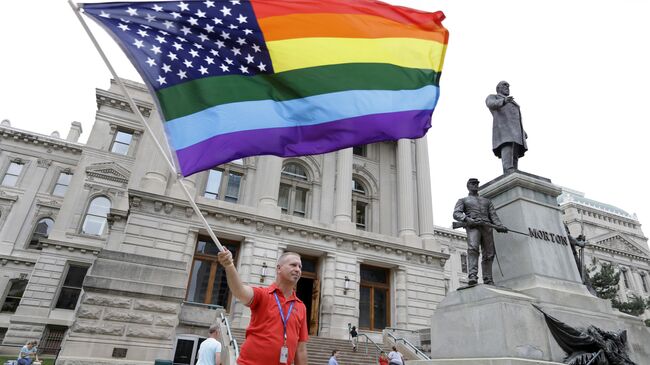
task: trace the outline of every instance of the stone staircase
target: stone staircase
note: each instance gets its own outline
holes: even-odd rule
[[[345,340],[333,339],[315,336],[311,336],[308,345],[308,365],[327,365],[328,361],[331,356],[332,350],[336,349],[340,351],[338,358],[339,365],[378,365],[378,356],[375,351],[368,350],[367,356],[362,343],[357,352],[353,352],[349,341]],[[231,329],[231,332],[236,339],[240,348],[244,341],[245,334],[245,330],[241,329]]]

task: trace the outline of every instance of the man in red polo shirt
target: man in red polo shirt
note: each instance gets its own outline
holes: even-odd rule
[[[251,321],[246,331],[246,339],[237,360],[237,365],[263,365],[284,364],[307,365],[307,348],[308,332],[306,320],[306,308],[302,301],[296,297],[294,289],[301,275],[301,258],[297,253],[287,252],[281,255],[277,262],[276,269],[276,281],[268,287],[253,287],[243,284],[237,272],[233,262],[232,254],[226,249],[218,254],[218,260],[225,269],[228,285],[232,294],[251,309]]]

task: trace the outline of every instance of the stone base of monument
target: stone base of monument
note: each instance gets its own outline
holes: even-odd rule
[[[450,293],[438,306],[432,318],[431,347],[432,360],[409,362],[424,365],[497,365],[560,364],[566,355],[551,334],[542,315],[532,304],[539,306],[548,314],[575,328],[587,328],[590,324],[607,331],[627,330],[629,357],[639,365],[650,364],[650,331],[641,319],[613,310],[609,301],[597,298],[590,294],[582,284],[563,226],[556,198],[562,191],[548,179],[520,171],[500,177],[482,186],[479,193],[492,201],[502,222],[510,229],[530,234],[495,234],[495,246],[503,272],[502,274],[495,263],[493,270],[496,286],[479,285]]]

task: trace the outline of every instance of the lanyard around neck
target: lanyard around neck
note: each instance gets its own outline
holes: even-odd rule
[[[284,343],[286,344],[287,336],[287,324],[293,308],[295,301],[292,301],[287,312],[286,318],[284,315],[282,307],[277,294],[278,293],[274,292],[275,299],[278,307],[283,326]]]

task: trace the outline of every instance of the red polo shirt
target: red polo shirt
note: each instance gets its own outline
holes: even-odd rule
[[[306,308],[302,301],[296,297],[295,292],[287,299],[279,288],[274,283],[268,287],[253,287],[254,295],[250,305],[251,313],[251,320],[246,332],[246,338],[237,361],[237,365],[268,365],[279,364],[280,352],[283,345],[283,326],[276,300],[273,292],[277,293],[278,298],[283,309],[283,315],[286,316],[291,302],[295,303],[287,323],[287,330],[288,364],[293,364],[297,348],[298,342],[308,341],[308,331],[306,319]]]

